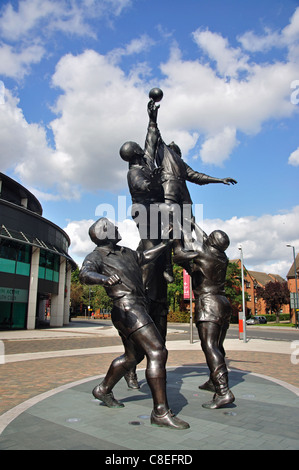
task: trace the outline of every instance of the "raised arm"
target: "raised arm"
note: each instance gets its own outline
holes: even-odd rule
[[[157,117],[159,106],[156,106],[155,102],[151,99],[148,104],[147,111],[148,109],[149,121],[148,128],[145,143],[145,155],[144,157],[147,163],[150,168],[155,168],[155,160],[156,152],[160,136],[159,130],[157,126]]]

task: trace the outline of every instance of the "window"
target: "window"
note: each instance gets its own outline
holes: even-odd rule
[[[17,274],[29,276],[30,274],[31,253],[31,246],[27,245],[20,245],[19,249],[17,253],[17,259],[16,272]]]
[[[54,282],[59,282],[60,257],[54,253],[46,251],[41,249],[40,252],[39,274],[39,278],[47,280]]]
[[[15,273],[16,263],[16,256],[17,258],[16,248],[15,244],[9,240],[1,240],[0,251],[0,271],[10,273]]]
[[[27,311],[27,303],[19,303],[5,302],[1,302],[0,317],[0,325],[1,329],[23,329],[26,327]]]
[[[24,244],[20,244],[10,240],[4,240],[2,239],[0,243],[0,271],[12,274],[17,274],[29,276],[30,272],[31,246]]]

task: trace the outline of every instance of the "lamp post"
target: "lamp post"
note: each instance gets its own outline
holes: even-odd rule
[[[297,277],[296,260],[295,247],[289,244],[285,245],[288,247],[291,247],[293,250],[294,267],[295,277],[295,322],[296,320],[296,312],[297,314],[297,329],[299,326],[299,311],[298,292],[297,281]]]
[[[244,281],[244,275],[243,256],[243,252],[241,244],[238,248],[240,250],[241,254],[241,272],[242,292],[242,312],[243,313],[239,312],[239,331],[242,332],[243,334],[243,342],[247,343],[246,342],[246,325],[245,300]],[[240,326],[240,322],[242,326],[242,331],[241,331]]]

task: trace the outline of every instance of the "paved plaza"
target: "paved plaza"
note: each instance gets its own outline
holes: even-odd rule
[[[123,378],[116,386],[113,393],[126,407],[119,409],[109,409],[93,398],[91,391],[105,373],[112,359],[122,352],[122,345],[114,328],[102,326],[78,328],[78,324],[68,328],[13,332],[0,332],[0,336],[5,348],[5,359],[1,365],[1,387],[0,450],[38,450],[167,451],[186,453],[200,450],[299,450],[299,401],[298,364],[291,360],[292,346],[287,342],[248,340],[246,344],[237,339],[225,341],[229,371],[230,386],[236,398],[236,402],[225,408],[214,410],[204,409],[201,404],[212,399],[212,394],[197,387],[208,378],[208,372],[199,341],[195,337],[192,344],[180,336],[173,323],[169,329],[167,345],[169,356],[167,367],[167,382],[169,402],[173,412],[190,424],[190,428],[183,431],[176,431],[155,427],[150,424],[152,401],[150,391],[145,379],[145,361],[138,367],[138,377],[141,387],[138,391],[129,390]]]

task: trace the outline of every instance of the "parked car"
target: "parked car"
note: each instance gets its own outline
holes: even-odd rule
[[[248,325],[257,324],[266,324],[267,322],[267,320],[265,316],[253,316],[246,320],[246,324]]]
[[[266,324],[267,322],[267,320],[265,316],[258,316],[257,319],[258,319],[258,323],[262,324]]]

